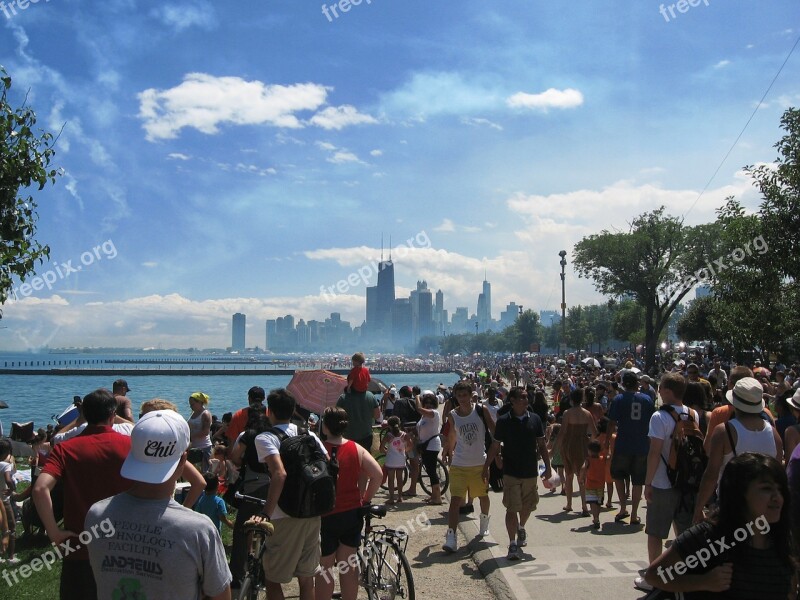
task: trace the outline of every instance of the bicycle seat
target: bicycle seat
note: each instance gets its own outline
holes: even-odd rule
[[[257,520],[252,517],[244,523],[244,527],[245,531],[252,530],[256,530],[264,532],[268,535],[272,535],[274,532],[274,528],[273,524],[269,521],[265,519],[261,519]]]
[[[370,505],[366,506],[362,506],[360,510],[361,510],[361,516],[365,516],[368,515],[372,517],[381,518],[385,517],[387,513],[387,509],[385,506],[375,505]]]

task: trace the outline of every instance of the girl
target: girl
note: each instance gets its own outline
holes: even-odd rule
[[[387,503],[391,505],[402,502],[402,472],[406,467],[406,453],[412,448],[412,441],[410,436],[401,430],[399,417],[393,416],[386,420],[389,430],[382,443],[380,450],[386,454],[384,466],[388,474],[389,496]],[[397,498],[395,501],[395,489],[397,489]]]
[[[730,461],[725,468],[720,484],[718,509],[707,520],[689,528],[646,570],[645,580],[653,586],[666,591],[684,592],[687,600],[707,598],[782,600],[793,598],[796,587],[796,562],[790,536],[791,507],[787,477],[780,463],[773,457],[756,453],[745,453]],[[697,558],[712,546],[718,550],[698,565]]]
[[[208,472],[212,448],[210,433],[212,419],[211,414],[207,409],[210,398],[208,395],[201,392],[195,392],[190,395],[189,400],[189,404],[192,411],[191,417],[187,420],[190,430],[191,449],[201,456],[201,472],[205,474]]]
[[[561,482],[561,489],[560,494],[565,496],[564,479],[564,465],[558,443],[558,439],[561,429],[561,424],[557,422],[555,416],[550,415],[549,419],[551,423],[548,428],[547,448],[550,453],[551,466],[557,473]],[[555,486],[552,491],[555,493]]]

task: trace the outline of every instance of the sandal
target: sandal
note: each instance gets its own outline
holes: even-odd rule
[[[587,510],[583,510],[581,513],[582,518],[583,517],[587,517],[591,516],[591,512]]]
[[[572,507],[570,506],[564,506],[562,510],[566,512],[570,512],[572,511]]]
[[[626,510],[626,512],[618,514],[614,517],[615,522],[621,522],[628,518],[630,515]]]
[[[640,517],[631,518],[631,519],[629,523],[631,525],[640,525],[641,523],[641,519]]]

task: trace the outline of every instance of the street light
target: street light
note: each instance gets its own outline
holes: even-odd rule
[[[566,357],[566,313],[565,290],[565,268],[567,264],[566,257],[567,251],[562,250],[558,253],[561,258],[560,264],[561,268],[562,300],[561,306],[562,314],[562,328],[561,345],[564,349],[564,354]]]

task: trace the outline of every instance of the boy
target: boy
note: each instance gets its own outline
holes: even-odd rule
[[[588,452],[589,454],[583,467],[581,476],[585,478],[586,502],[590,507],[593,520],[593,527],[596,531],[600,529],[600,523],[599,518],[600,508],[603,502],[605,481],[606,461],[606,456],[600,454],[601,450],[601,446],[598,441],[594,440],[588,444]]]
[[[369,370],[363,366],[365,362],[365,357],[363,353],[357,352],[352,357],[352,368],[347,377],[347,383],[351,392],[358,392],[363,393],[368,391],[368,386],[371,380]]]
[[[193,507],[194,511],[204,514],[209,517],[221,534],[221,522],[223,521],[232,529],[234,524],[227,515],[227,509],[224,500],[217,495],[219,483],[219,478],[215,475],[208,473],[204,476],[206,483],[205,492]]]
[[[16,524],[15,515],[11,501],[11,493],[15,491],[15,483],[13,477],[14,470],[10,457],[12,448],[9,440],[4,439],[0,441],[0,497],[4,506],[8,528],[8,533],[7,558],[5,562],[12,565],[19,563],[19,559],[15,558],[15,550]],[[5,535],[4,531],[0,538],[0,541]]]

